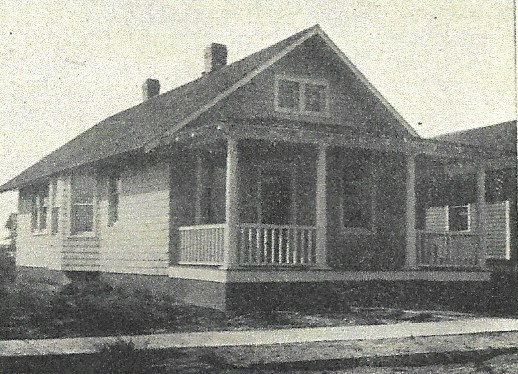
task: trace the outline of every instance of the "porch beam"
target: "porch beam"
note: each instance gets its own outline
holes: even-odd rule
[[[405,269],[415,269],[417,264],[416,231],[416,195],[415,186],[416,176],[415,155],[407,155],[406,160],[406,202],[405,225],[406,252],[405,261]]]
[[[317,180],[316,185],[316,267],[323,269],[328,269],[327,258],[327,145],[321,143],[318,147],[318,151],[316,167]]]
[[[238,141],[230,137],[227,141],[226,174],[226,206],[225,210],[226,214],[226,226],[224,240],[224,260],[223,269],[228,269],[238,265],[237,244],[237,239],[239,219],[239,196],[238,189],[239,171],[238,164],[239,160],[238,147]]]
[[[362,136],[353,132],[345,133],[318,131],[301,128],[296,128],[287,125],[283,126],[278,124],[258,125],[252,125],[245,123],[228,122],[218,126],[226,133],[236,139],[254,139],[272,141],[294,142],[304,144],[319,144],[324,142],[329,145],[333,145],[392,152],[402,152],[406,154],[424,154],[447,159],[462,159],[471,160],[475,157],[487,157],[491,155],[490,151],[476,147],[430,139],[415,139],[411,138],[403,140],[391,138]]]
[[[486,190],[485,186],[486,174],[485,167],[484,163],[480,163],[477,170],[477,224],[477,230],[479,234],[480,241],[478,257],[478,263],[480,268],[485,268],[487,248],[487,242],[486,238],[487,236],[485,224],[486,213],[485,215],[486,207],[486,203],[485,198]]]

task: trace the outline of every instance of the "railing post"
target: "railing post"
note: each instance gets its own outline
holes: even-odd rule
[[[410,269],[415,269],[417,264],[416,247],[416,231],[415,227],[416,215],[416,201],[415,182],[416,178],[415,155],[411,154],[406,156],[406,202],[405,225],[406,250],[405,263],[405,268]]]
[[[237,250],[239,214],[239,206],[238,183],[239,178],[238,157],[238,143],[236,139],[229,138],[227,142],[226,173],[226,219],[224,255],[224,263],[223,268],[228,269],[234,267],[238,264],[238,255]]]
[[[328,269],[327,258],[327,145],[323,144],[319,144],[318,151],[316,169],[317,178],[316,185],[316,264],[317,267],[323,269]]]
[[[485,268],[486,264],[486,253],[487,253],[485,220],[486,216],[485,212],[486,208],[485,193],[486,195],[485,184],[486,175],[484,166],[481,162],[478,167],[477,172],[477,227],[477,231],[479,235],[479,241],[478,264],[480,268]]]

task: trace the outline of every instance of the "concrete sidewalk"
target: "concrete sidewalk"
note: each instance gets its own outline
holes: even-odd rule
[[[119,341],[132,341],[138,349],[155,349],[213,347],[235,347],[285,345],[301,343],[336,342],[370,341],[408,338],[506,332],[518,332],[518,319],[486,318],[476,318],[463,320],[440,322],[412,323],[402,323],[386,325],[349,326],[341,327],[309,328],[300,328],[265,330],[225,331],[196,332],[113,337],[93,337],[77,338],[0,341],[0,357],[38,356],[80,354],[96,353],[103,345]]]

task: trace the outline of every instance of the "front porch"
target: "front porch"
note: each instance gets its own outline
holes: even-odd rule
[[[427,160],[416,150],[416,144],[359,141],[352,143],[349,138],[340,143],[339,138],[304,137],[282,136],[269,130],[261,133],[257,127],[244,137],[235,131],[220,132],[221,139],[200,142],[188,149],[189,156],[174,170],[172,194],[179,196],[180,203],[172,206],[172,250],[171,276],[200,271],[204,273],[225,270],[245,271],[249,274],[270,274],[283,269],[297,272],[279,272],[279,279],[285,279],[287,273],[313,280],[312,272],[323,278],[361,278],[360,274],[374,274],[381,271],[400,277],[434,277],[454,280],[452,276],[443,276],[444,271],[460,270],[463,278],[470,271],[480,280],[486,280],[483,233],[480,229],[467,232],[438,232],[418,227],[419,196],[416,185],[420,183],[417,169]],[[478,205],[483,206],[484,186],[478,186]],[[175,172],[188,181],[188,185],[175,184]],[[428,154],[438,153],[444,156],[444,150],[435,148]],[[327,272],[329,277],[320,275]]]

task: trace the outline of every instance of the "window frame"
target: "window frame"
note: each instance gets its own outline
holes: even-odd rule
[[[446,231],[452,233],[466,233],[471,232],[472,226],[472,212],[471,203],[466,203],[468,204],[460,205],[447,205],[445,210],[446,214]],[[468,208],[467,209],[467,229],[465,230],[451,230],[450,219],[450,209],[453,208],[462,208],[464,207]]]
[[[69,238],[92,237],[97,237],[97,217],[96,213],[98,204],[98,198],[97,194],[98,188],[97,174],[93,171],[84,171],[81,173],[72,173],[70,176],[68,185],[70,191],[69,195],[68,208],[69,213],[68,215],[69,219],[68,226],[68,234]],[[86,175],[92,178],[93,183],[92,190],[92,204],[79,203],[75,204],[74,202],[73,189],[74,177],[78,175]],[[73,210],[74,206],[89,206],[92,205],[92,230],[88,231],[73,233]]]
[[[291,202],[289,222],[282,225],[297,225],[298,215],[298,200],[297,177],[297,170],[299,166],[298,163],[291,163],[280,161],[276,161],[274,162],[264,162],[256,164],[259,175],[256,182],[257,184],[257,202],[256,211],[258,224],[267,224],[263,223],[265,206],[266,203],[263,199],[264,191],[264,184],[276,177],[271,175],[272,172],[284,172],[289,175],[290,183]]]
[[[346,226],[345,221],[345,205],[346,205],[344,196],[346,183],[344,174],[346,170],[341,170],[341,173],[339,177],[339,222],[341,233],[350,234],[375,234],[376,230],[376,219],[375,217],[376,211],[377,179],[371,160],[366,161],[368,164],[368,171],[366,177],[352,183],[362,186],[368,186],[368,204],[370,211],[369,227],[353,226]],[[351,184],[351,182],[347,182],[347,184]]]
[[[31,233],[36,236],[40,235],[44,235],[48,234],[49,222],[50,184],[47,180],[46,182],[36,185],[31,195]],[[42,217],[45,216],[45,227],[42,228]],[[42,195],[42,191],[46,190],[46,195]],[[45,214],[41,214],[44,208],[46,209]],[[41,197],[43,196],[43,202]]]
[[[107,198],[108,202],[107,213],[107,227],[114,227],[119,220],[120,192],[121,194],[121,176],[119,172],[114,172],[108,176],[107,181]],[[116,188],[112,189],[113,185]],[[112,192],[115,191],[115,193]],[[116,199],[113,198],[116,197]]]
[[[330,99],[330,92],[329,83],[326,79],[284,75],[275,75],[274,94],[274,103],[275,111],[288,114],[294,114],[312,116],[325,117],[329,117]],[[280,106],[280,99],[279,90],[281,81],[287,81],[299,83],[299,89],[298,108],[286,108]],[[324,102],[324,107],[322,111],[312,111],[306,109],[306,86],[309,85],[323,86],[325,95]]]
[[[63,191],[62,179],[56,178],[50,182],[49,194],[50,204],[50,229],[49,231],[51,235],[55,235],[59,234],[61,226],[60,222],[62,205],[62,195],[59,193]],[[57,213],[55,212],[57,208]]]

